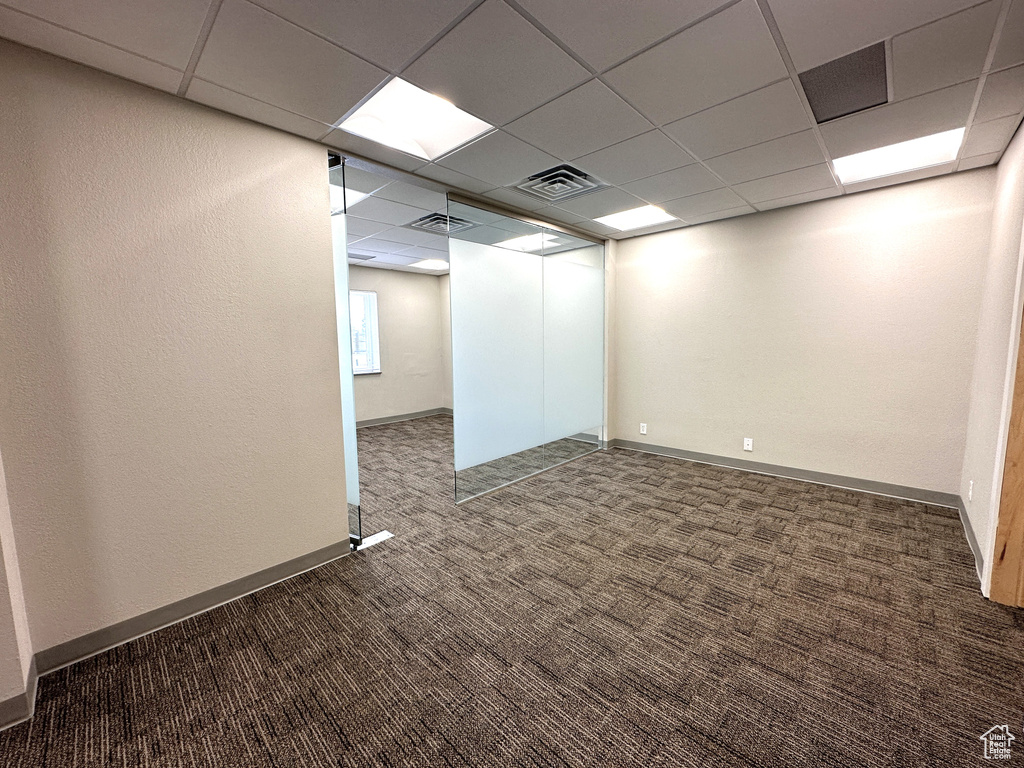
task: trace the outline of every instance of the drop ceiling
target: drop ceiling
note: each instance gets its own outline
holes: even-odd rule
[[[896,2],[773,0],[443,0],[421,3],[398,0],[58,0],[0,0],[0,36],[310,139],[327,146],[600,236],[619,238],[766,210],[997,162],[1024,115],[1024,0],[900,0]],[[336,126],[395,75],[444,98],[497,128],[471,144],[429,163],[339,130]],[[881,42],[887,66],[887,103],[818,125],[813,117],[798,74]],[[373,191],[363,217],[352,211],[353,247],[390,249],[396,258],[432,258],[440,242],[404,226],[414,218],[440,208],[423,195],[441,193],[391,181]],[[958,158],[947,165],[842,187],[830,163],[838,157],[962,126],[968,130]],[[612,186],[552,207],[509,188],[530,175],[566,162]],[[661,206],[680,221],[622,234],[592,219],[650,203]]]

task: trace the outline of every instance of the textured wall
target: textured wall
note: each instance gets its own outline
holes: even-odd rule
[[[5,149],[0,155],[0,351],[0,434],[12,517],[34,650],[46,648],[347,538],[337,345],[325,150],[306,141],[11,44],[0,42],[0,127]]]
[[[1021,321],[1021,269],[1024,259],[1021,249],[1022,227],[1024,220],[1024,131],[1019,130],[998,165],[991,243],[978,324],[978,333],[971,391],[970,411],[960,489],[974,532],[985,558],[984,591],[988,593],[998,511],[998,496],[1005,456],[1006,434]],[[969,487],[973,480],[973,499],[969,500]]]
[[[985,169],[620,242],[616,252],[614,385],[617,437],[671,447],[944,492],[959,493],[976,322],[987,255],[995,170]],[[742,438],[754,438],[754,453],[742,451]],[[649,424],[646,438],[637,433],[640,421]]]
[[[0,457],[0,703],[25,692],[26,676],[31,663],[32,651],[17,554],[10,514],[2,457]]]
[[[390,270],[350,266],[349,285],[351,290],[375,291],[378,295],[378,318],[380,339],[381,373],[355,376],[356,419],[360,421],[401,415],[447,406],[450,402],[450,362],[446,379],[443,349],[441,282],[437,276]]]

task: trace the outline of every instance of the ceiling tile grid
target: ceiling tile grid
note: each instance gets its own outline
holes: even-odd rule
[[[645,0],[443,0],[416,5],[398,0],[185,0],[171,4],[145,0],[0,0],[0,35],[285,131],[464,192],[612,237],[633,236],[595,223],[595,217],[646,204],[660,205],[680,219],[677,227],[899,182],[904,176],[847,187],[837,186],[830,163],[838,157],[956,127],[968,128],[959,161],[912,176],[919,177],[995,163],[1024,115],[1024,0],[828,0]],[[394,75],[430,91],[494,126],[494,130],[430,163],[336,128],[339,124]],[[816,125],[797,74],[883,41],[888,55],[889,103]],[[568,163],[612,186],[553,207],[510,189],[513,184],[560,163]],[[401,227],[430,207],[422,190],[405,190],[386,181],[361,218],[353,206],[353,234],[379,235],[358,221]],[[405,247],[430,246],[403,239]]]

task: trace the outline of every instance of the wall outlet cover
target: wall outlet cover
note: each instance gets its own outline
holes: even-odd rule
[[[647,424],[645,423],[640,423],[640,427],[639,430],[641,435],[646,435],[647,433]]]
[[[744,451],[753,451],[753,438],[744,438],[743,443],[743,447]]]

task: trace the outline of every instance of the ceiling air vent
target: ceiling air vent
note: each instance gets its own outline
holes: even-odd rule
[[[462,231],[477,226],[474,222],[454,216],[449,216],[442,213],[431,213],[412,222],[407,226],[414,228],[438,234],[450,234]]]
[[[351,260],[371,260],[375,258],[375,255],[371,254],[355,253],[349,252],[347,257]]]
[[[594,177],[569,165],[561,165],[533,175],[512,188],[551,204],[563,201],[599,190],[609,186]]]
[[[886,61],[884,43],[878,43],[801,73],[799,77],[817,123],[821,123],[887,103]]]

